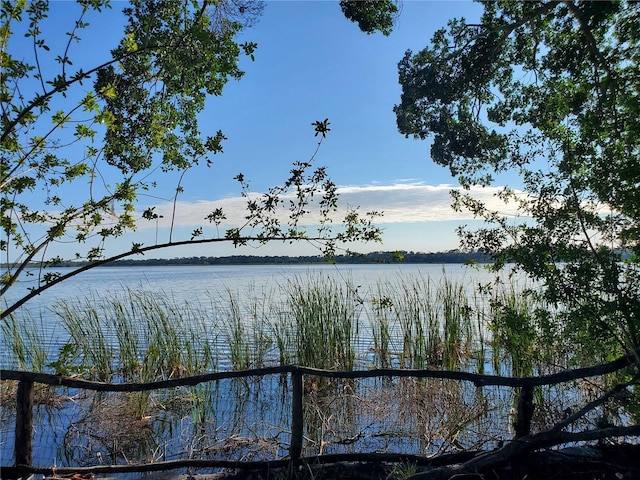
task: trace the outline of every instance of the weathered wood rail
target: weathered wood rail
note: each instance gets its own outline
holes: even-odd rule
[[[301,460],[304,436],[304,375],[337,379],[353,379],[379,377],[402,377],[446,379],[473,383],[476,387],[487,386],[501,386],[519,389],[519,396],[516,421],[514,431],[516,440],[529,435],[534,411],[533,392],[535,387],[561,384],[581,379],[614,373],[633,364],[636,357],[629,355],[605,364],[564,371],[549,375],[530,377],[510,377],[428,369],[401,369],[385,368],[365,370],[341,371],[326,370],[292,365],[275,366],[247,370],[218,372],[146,383],[104,383],[50,374],[8,370],[0,370],[0,381],[17,381],[15,440],[15,466],[0,466],[3,478],[17,478],[31,474],[71,473],[75,472],[96,473],[116,473],[160,471],[188,467],[250,469],[273,468]],[[32,425],[34,393],[34,383],[104,392],[138,392],[197,385],[202,383],[234,378],[240,378],[290,374],[292,387],[291,432],[288,460],[242,462],[237,461],[188,459],[136,465],[103,465],[92,467],[40,467],[32,465]],[[396,454],[342,454],[326,456],[325,460],[339,458],[345,461],[370,461],[372,455],[379,461],[411,461],[419,463],[416,456]],[[635,434],[637,428],[628,431]]]

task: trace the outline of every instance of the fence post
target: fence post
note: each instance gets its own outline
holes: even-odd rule
[[[32,435],[34,390],[32,381],[25,381],[23,380],[18,383],[17,391],[16,414],[15,443],[15,462],[16,466],[23,465],[30,466],[32,462]]]
[[[515,428],[515,438],[519,438],[530,434],[531,427],[531,423],[534,411],[533,392],[533,386],[529,385],[521,387],[520,395],[518,401],[517,418]]]
[[[304,425],[303,422],[303,374],[294,371],[292,374],[292,410],[291,433],[290,450],[289,455],[292,460],[296,460],[300,458],[302,450],[303,434]]]

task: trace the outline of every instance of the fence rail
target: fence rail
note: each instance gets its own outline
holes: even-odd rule
[[[114,473],[160,471],[188,467],[250,469],[273,468],[301,460],[304,437],[304,375],[337,379],[352,379],[382,377],[401,377],[446,379],[473,383],[476,387],[489,386],[501,386],[519,389],[514,436],[518,438],[529,435],[534,411],[533,392],[535,387],[560,384],[582,379],[613,373],[631,365],[635,359],[632,354],[608,363],[591,367],[568,370],[553,374],[533,377],[508,377],[453,371],[425,369],[397,369],[389,368],[365,370],[343,371],[326,370],[292,365],[285,365],[237,371],[226,371],[146,383],[112,383],[98,382],[50,374],[9,370],[0,370],[0,381],[17,381],[15,440],[15,466],[0,466],[3,478],[15,478],[34,473],[40,474],[81,472],[92,473]],[[34,383],[104,392],[138,392],[189,386],[226,379],[290,374],[292,387],[291,432],[288,459],[282,460],[245,462],[237,461],[191,459],[157,462],[149,464],[58,468],[32,466],[32,439]],[[372,455],[379,461],[410,461],[420,463],[416,456],[397,454],[343,454],[339,457],[344,460],[370,459]],[[333,459],[337,455],[326,455],[319,463]]]

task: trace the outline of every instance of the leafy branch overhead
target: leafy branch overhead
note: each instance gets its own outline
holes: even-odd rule
[[[526,293],[547,305],[528,318],[506,304],[495,304],[502,314],[493,325],[495,337],[523,350],[526,342],[550,342],[557,350],[570,349],[576,365],[610,360],[617,354],[637,353],[640,346],[640,234],[640,125],[639,118],[640,90],[637,61],[640,56],[640,5],[635,2],[562,2],[483,2],[484,14],[476,25],[456,18],[434,35],[429,46],[418,52],[408,51],[398,65],[402,94],[395,111],[400,133],[420,139],[431,139],[430,156],[436,163],[447,167],[463,186],[488,185],[518,175],[514,185],[502,188],[499,198],[517,209],[516,217],[492,210],[467,192],[454,192],[454,208],[470,210],[485,226],[476,230],[462,227],[459,231],[463,248],[479,248],[492,255],[496,271],[509,267],[526,275],[537,286]]]
[[[333,256],[337,242],[381,241],[381,229],[373,224],[374,220],[382,215],[380,212],[367,212],[363,215],[356,209],[348,209],[341,223],[336,227],[332,227],[335,214],[338,210],[338,195],[337,187],[329,177],[325,166],[314,167],[314,160],[329,130],[330,121],[326,120],[311,123],[315,128],[315,136],[322,135],[314,153],[308,161],[294,163],[289,176],[282,184],[271,188],[264,194],[253,196],[244,174],[240,173],[235,178],[241,186],[242,196],[247,200],[245,223],[226,232],[226,237],[232,240],[236,246],[248,243],[240,233],[245,229],[259,232],[254,236],[262,243],[277,239],[296,240],[307,240],[316,243],[327,256]],[[310,223],[319,227],[311,239],[308,230]],[[206,219],[218,219],[221,212],[213,212]],[[315,211],[315,218],[309,218]]]
[[[340,0],[340,6],[345,17],[353,22],[357,23],[361,31],[370,34],[374,33],[378,31],[382,33],[386,36],[390,35],[396,19],[399,13],[399,5],[401,3],[397,0]]]
[[[100,15],[113,6],[106,0],[65,5],[65,24],[50,16],[48,1],[0,3],[0,115],[0,228],[4,270],[1,279],[0,295],[4,295],[34,264],[49,269],[61,261],[59,245],[74,245],[76,258],[97,264],[174,245],[224,241],[240,245],[251,241],[262,243],[272,240],[309,240],[328,252],[334,251],[336,241],[379,239],[379,231],[370,221],[354,212],[347,215],[347,226],[331,228],[332,216],[337,210],[337,190],[323,167],[313,167],[313,160],[296,163],[284,183],[253,199],[242,176],[237,177],[248,205],[245,219],[221,236],[217,229],[231,225],[226,212],[217,207],[206,218],[217,230],[210,235],[205,226],[195,226],[188,239],[173,239],[179,197],[184,191],[183,180],[187,170],[212,166],[212,156],[222,154],[225,133],[208,125],[206,132],[198,120],[209,97],[221,95],[228,80],[240,80],[244,74],[239,65],[243,56],[253,60],[258,48],[254,42],[238,42],[238,32],[258,21],[264,3],[253,0],[231,0],[195,2],[154,0],[119,4],[125,23],[120,42],[110,50],[86,56],[85,40],[101,36]],[[160,224],[160,219],[170,223],[169,240],[156,237],[156,245],[147,245],[133,237],[129,249],[113,255],[109,247],[114,239],[134,231],[140,219]],[[3,319],[30,298],[68,276],[41,271],[33,277],[31,293],[1,312]],[[165,198],[166,182],[173,182],[173,213],[162,213],[154,206],[140,207],[144,198]],[[314,122],[316,136],[327,137],[329,120]],[[310,211],[316,211],[317,234],[308,233]]]
[[[47,262],[52,245],[59,241],[76,242],[79,249],[88,242],[94,243],[77,256],[94,260],[101,258],[105,242],[135,228],[135,205],[141,192],[148,194],[156,185],[151,176],[154,171],[186,170],[222,151],[223,134],[219,131],[209,136],[202,136],[196,119],[208,95],[220,95],[227,80],[243,77],[237,63],[242,55],[253,55],[256,45],[250,42],[240,45],[233,39],[243,26],[241,21],[222,21],[227,7],[224,1],[216,5],[206,2],[196,9],[183,2],[148,1],[128,5],[122,12],[127,21],[120,44],[111,50],[111,58],[96,65],[83,65],[73,57],[84,37],[96,30],[89,20],[112,6],[107,0],[68,5],[69,30],[59,32],[67,40],[61,52],[53,52],[43,32],[49,31],[49,2],[2,2],[2,63],[0,81],[0,106],[2,114],[0,182],[3,238],[0,243],[7,264],[19,266],[6,274],[2,293],[13,284],[26,265],[33,261]],[[116,184],[106,179],[118,177]]]

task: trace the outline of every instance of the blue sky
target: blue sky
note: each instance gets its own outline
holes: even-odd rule
[[[215,157],[213,167],[200,166],[188,172],[183,181],[184,191],[178,202],[174,238],[188,237],[193,228],[203,224],[202,218],[215,207],[222,206],[229,216],[242,207],[237,183],[231,179],[241,172],[250,180],[252,191],[259,192],[284,181],[293,162],[308,159],[314,152],[317,142],[311,122],[328,118],[331,129],[316,159],[316,165],[326,165],[332,179],[340,188],[341,204],[385,212],[379,224],[384,229],[383,244],[357,246],[358,251],[391,250],[438,251],[457,247],[455,228],[461,223],[471,223],[467,215],[455,214],[449,207],[448,191],[455,183],[447,169],[434,164],[429,158],[429,142],[405,138],[397,132],[393,107],[401,99],[396,66],[408,48],[417,51],[427,45],[433,33],[454,17],[464,17],[472,23],[478,20],[482,6],[468,1],[404,1],[392,35],[386,37],[381,34],[366,35],[353,23],[345,19],[337,1],[268,1],[257,25],[243,32],[239,39],[258,43],[254,61],[243,59],[244,79],[228,83],[221,97],[211,98],[200,119],[203,135],[212,135],[220,128],[228,138],[224,145],[224,153]],[[167,239],[175,177],[159,181],[160,190],[154,198],[141,198],[141,207],[154,206],[163,217],[157,224],[141,223],[137,232],[116,242],[107,253],[113,253],[134,241],[147,245]],[[93,25],[99,24],[98,35],[91,28],[84,34],[83,59],[93,64],[119,40],[123,18],[118,13],[125,4],[115,1],[109,15],[89,18]],[[244,254],[314,254],[314,250],[305,245],[272,244],[258,249],[235,249],[229,245],[159,251],[151,254],[156,257]],[[73,5],[66,2],[54,2],[50,18],[65,19]],[[486,189],[477,194],[490,201],[493,190]]]

